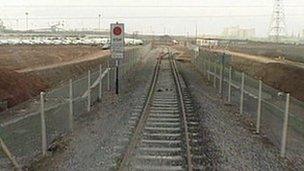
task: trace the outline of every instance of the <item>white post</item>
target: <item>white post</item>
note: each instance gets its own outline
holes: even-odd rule
[[[74,116],[73,118],[74,113],[73,108],[73,83],[72,79],[70,79],[69,86],[69,126],[70,132],[73,132],[74,120]]]
[[[91,73],[89,69],[88,72],[88,89],[87,92],[88,90],[87,104],[88,102],[87,107],[87,108],[88,113],[91,109],[91,87],[90,89],[91,85],[91,77],[90,79],[91,75],[90,77]]]
[[[16,159],[15,156],[13,156],[4,142],[0,136],[0,142],[2,150],[6,155],[12,163],[17,171],[20,171],[18,170],[22,171],[21,170],[21,168]]]
[[[242,74],[241,87],[240,103],[240,112],[241,116],[243,113],[243,109],[244,95],[244,84],[245,76],[244,71]]]
[[[209,55],[208,58],[208,63],[207,76],[209,82],[210,80],[210,72],[209,74],[210,70],[211,65],[210,67],[211,63]]]
[[[204,71],[204,62],[202,57],[200,57],[201,61],[201,68],[200,66],[201,70],[201,74],[203,75]]]
[[[100,63],[99,72],[99,94],[98,98],[99,96],[99,101],[101,101],[102,97],[102,77],[101,79],[102,75],[102,66]]]
[[[213,87],[216,88],[216,65],[214,62],[213,65],[214,72],[213,75],[214,73],[213,82]]]
[[[281,157],[285,157],[286,149],[286,141],[287,137],[288,121],[289,109],[290,95],[288,92],[286,96],[285,112],[285,113],[283,125],[282,139],[281,144]]]
[[[230,104],[231,100],[231,94],[232,80],[232,68],[230,65],[229,70],[229,76],[228,80],[229,78],[228,83],[228,101]]]
[[[220,74],[219,87],[219,94],[223,95],[222,94],[223,82],[223,71],[224,67],[223,69],[223,64],[221,64],[220,69]]]
[[[111,70],[109,61],[107,61],[107,67],[109,70],[108,69],[107,80],[107,88],[109,92],[110,90],[110,76]]]
[[[40,95],[40,105],[41,121],[41,127],[42,143],[42,155],[45,156],[47,151],[47,140],[46,131],[45,114],[45,104],[44,97],[45,93],[43,92],[41,92]]]
[[[204,60],[204,75],[207,76],[207,68],[208,64],[207,66],[207,60],[205,55]]]
[[[263,81],[259,80],[259,86],[258,101],[257,114],[256,129],[256,133],[258,133],[259,135],[260,131],[260,126],[261,114],[261,110],[262,94],[262,82]]]

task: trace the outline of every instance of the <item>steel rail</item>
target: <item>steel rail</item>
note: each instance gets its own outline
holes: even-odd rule
[[[149,115],[149,112],[148,112],[150,108],[153,95],[154,94],[157,81],[159,73],[160,67],[161,59],[158,59],[156,64],[152,81],[149,91],[148,96],[144,105],[144,107],[141,113],[143,113],[142,114],[139,120],[133,135],[128,145],[127,150],[124,154],[124,155],[119,165],[118,170],[119,171],[123,171],[124,169],[127,165],[128,164],[130,155],[132,155],[132,153],[134,150],[140,139],[140,134],[145,125],[145,123]]]
[[[187,123],[186,112],[184,101],[184,97],[183,97],[181,85],[180,80],[178,74],[180,72],[178,72],[175,60],[171,59],[173,58],[171,56],[169,60],[171,65],[171,66],[174,76],[174,81],[175,79],[176,86],[178,93],[180,104],[182,115],[184,129],[185,135],[186,149],[187,165],[187,169],[188,171],[192,171],[193,170],[192,166],[192,162],[191,149],[190,144],[189,131]]]

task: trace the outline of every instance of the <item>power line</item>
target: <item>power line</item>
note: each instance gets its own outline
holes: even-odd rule
[[[207,15],[187,16],[142,16],[117,16],[109,17],[105,16],[101,18],[106,19],[183,19],[192,18],[190,19],[197,18],[253,18],[258,17],[256,18],[263,17],[270,17],[270,14],[260,14],[258,15]],[[27,19],[32,20],[51,20],[55,19],[68,20],[96,20],[99,18],[97,17],[32,17]],[[1,18],[4,20],[24,20],[24,18],[20,17],[9,17],[5,18]],[[297,16],[301,17],[304,15],[302,14],[293,14],[287,16],[293,17],[297,17]]]
[[[254,5],[250,6],[244,5],[245,6],[237,5],[212,5],[214,6],[206,5],[195,5],[197,6],[189,5],[180,6],[174,5],[3,5],[2,8],[268,8],[272,6],[264,5]],[[304,5],[289,5],[285,7],[292,8],[303,8],[304,6]]]

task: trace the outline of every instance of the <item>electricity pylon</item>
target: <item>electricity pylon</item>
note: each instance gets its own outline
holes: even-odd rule
[[[269,38],[273,40],[273,39],[277,42],[279,42],[281,36],[285,36],[287,35],[285,19],[285,14],[283,0],[274,0],[274,5],[272,17],[269,30]]]

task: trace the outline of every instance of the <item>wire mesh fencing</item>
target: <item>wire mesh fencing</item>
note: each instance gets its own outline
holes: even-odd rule
[[[279,149],[281,157],[287,157],[297,164],[303,164],[304,155],[304,102],[298,100],[290,96],[288,93],[282,92],[264,83],[260,80],[233,69],[228,63],[223,62],[222,57],[228,54],[214,52],[201,48],[198,56],[192,53],[192,62],[200,73],[205,76],[212,85],[216,88],[223,98],[233,105],[237,106],[241,115],[251,118],[251,121],[255,124],[256,132],[260,134],[260,129],[265,134],[266,134],[270,141]],[[190,50],[195,51],[193,46],[191,46]]]
[[[41,94],[15,107],[10,109],[1,115],[0,137],[6,145],[12,155],[20,165],[27,165],[33,159],[41,156],[47,154],[47,151],[57,139],[73,131],[74,121],[76,119],[81,115],[90,111],[92,106],[98,102],[102,102],[102,98],[104,93],[111,90],[115,87],[114,83],[116,74],[115,73],[115,63],[110,59],[109,61],[92,70],[85,73],[76,80],[71,80],[59,87],[47,92]],[[126,73],[133,69],[134,67],[141,59],[145,55],[151,50],[151,44],[140,47],[133,48],[126,50],[124,59],[120,61],[121,65],[120,66],[121,75],[120,79],[127,76]],[[12,162],[7,160],[7,153],[1,147],[0,150],[0,168],[4,168]],[[11,117],[3,117],[11,115]]]

